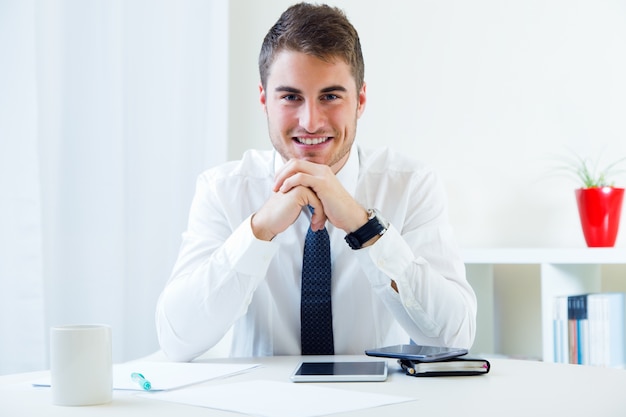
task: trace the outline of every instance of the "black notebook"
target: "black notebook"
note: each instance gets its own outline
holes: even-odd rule
[[[488,373],[490,369],[490,363],[487,359],[465,356],[460,356],[439,361],[429,362],[422,362],[404,359],[398,359],[398,362],[407,375],[419,377],[438,376],[458,376],[479,375]]]

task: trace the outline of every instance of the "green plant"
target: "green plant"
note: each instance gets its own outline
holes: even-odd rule
[[[573,154],[563,160],[564,164],[558,168],[565,172],[570,176],[574,176],[583,188],[615,187],[615,183],[612,177],[626,170],[618,168],[620,164],[626,161],[626,157],[621,158],[610,163],[602,168],[599,168],[597,159],[595,162],[590,158],[584,158],[574,152]]]

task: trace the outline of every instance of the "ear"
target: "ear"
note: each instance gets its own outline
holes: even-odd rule
[[[366,83],[364,82],[358,95],[357,116],[357,118],[360,118],[365,109],[366,101],[367,101],[366,96]]]
[[[266,99],[266,94],[264,89],[261,83],[259,83],[259,95],[260,93],[259,99],[264,112],[266,112],[267,114]]]

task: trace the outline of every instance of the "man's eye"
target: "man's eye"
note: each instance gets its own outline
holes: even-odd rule
[[[283,96],[283,99],[287,101],[295,101],[299,99],[299,97],[298,96],[294,94],[289,94],[291,95],[287,95]]]
[[[339,97],[337,95],[333,94],[327,94],[323,96],[322,95],[322,100],[328,101],[332,101],[338,99]]]

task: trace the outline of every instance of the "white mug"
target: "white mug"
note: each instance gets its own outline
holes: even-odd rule
[[[104,325],[65,325],[52,327],[50,333],[50,362],[52,401],[54,405],[75,406],[97,405],[112,402],[112,339],[110,326]]]

